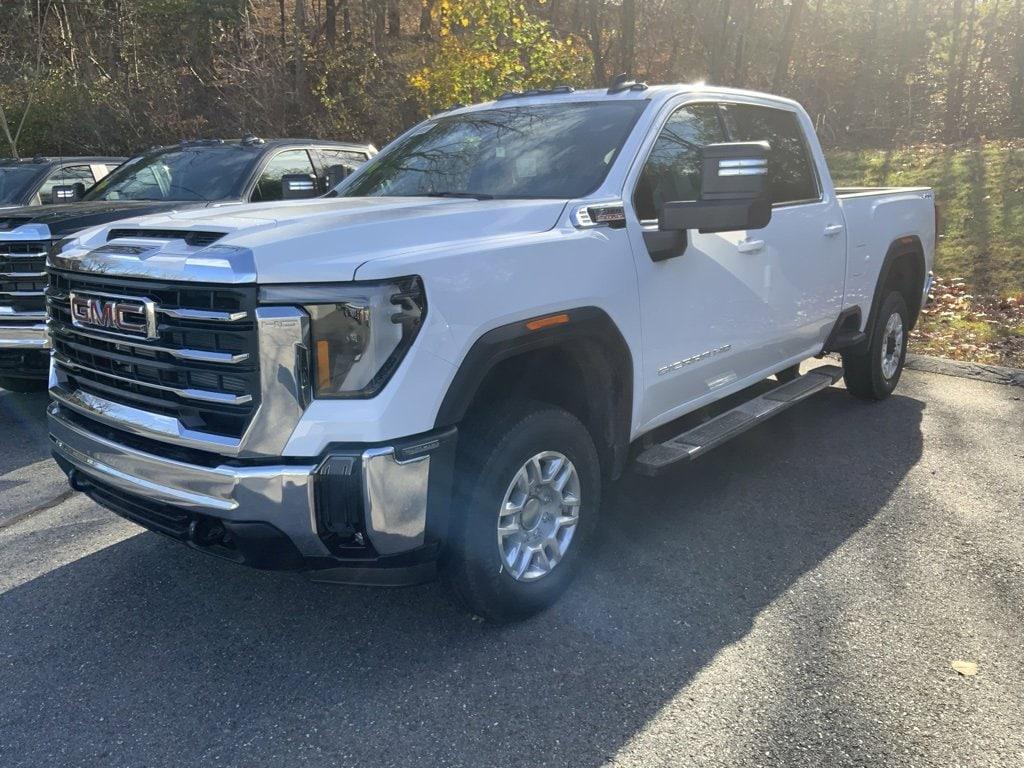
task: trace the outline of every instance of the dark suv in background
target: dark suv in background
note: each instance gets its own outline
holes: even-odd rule
[[[45,320],[46,257],[60,240],[72,237],[81,230],[127,217],[221,204],[272,201],[321,195],[377,152],[373,145],[301,139],[266,140],[251,135],[239,140],[198,140],[154,149],[128,160],[85,192],[67,185],[56,189],[75,201],[0,211],[0,387],[15,391],[44,390],[48,373],[49,342]]]
[[[0,209],[14,207],[56,203],[62,201],[61,194],[69,196],[75,194],[79,197],[123,162],[125,158],[109,157],[36,157],[31,159],[0,159]]]

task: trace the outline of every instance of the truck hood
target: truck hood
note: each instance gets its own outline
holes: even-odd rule
[[[64,237],[88,228],[128,217],[136,217],[154,213],[208,206],[211,203],[184,201],[83,201],[72,203],[20,207],[0,211],[0,238],[3,233],[25,225],[41,225],[54,238]]]
[[[85,233],[79,246],[65,251],[57,266],[179,280],[279,283],[352,281],[358,268],[369,261],[414,252],[419,253],[443,249],[485,247],[488,241],[548,231],[557,224],[566,204],[564,200],[482,200],[455,198],[399,197],[325,198],[168,213],[123,221]],[[118,229],[118,238],[107,246],[110,229]],[[197,247],[188,242],[208,242],[216,238],[214,244]],[[124,231],[139,230],[137,239]],[[171,237],[180,230],[181,238]]]

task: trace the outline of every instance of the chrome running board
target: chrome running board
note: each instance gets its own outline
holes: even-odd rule
[[[780,385],[664,442],[649,447],[636,458],[635,467],[641,474],[652,476],[679,462],[695,458],[818,392],[827,388],[843,377],[843,370],[840,366],[826,365],[815,368],[787,383]]]

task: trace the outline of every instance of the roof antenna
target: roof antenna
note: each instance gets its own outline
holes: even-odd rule
[[[608,95],[613,95],[621,92],[630,90],[635,91],[642,91],[648,88],[647,84],[633,80],[628,73],[620,73],[611,80],[607,92]]]

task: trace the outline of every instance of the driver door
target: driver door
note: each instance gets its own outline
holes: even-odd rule
[[[724,394],[723,390],[772,364],[763,350],[771,322],[765,295],[765,262],[757,250],[758,233],[734,232],[703,234],[693,230],[680,235],[676,250],[655,249],[653,245],[660,237],[657,220],[662,204],[674,200],[697,200],[700,187],[700,149],[707,144],[727,141],[717,104],[701,103],[680,106],[669,114],[642,165],[632,172],[626,188],[627,227],[637,271],[643,344],[644,397],[641,406],[641,424],[648,429],[671,420]]]

